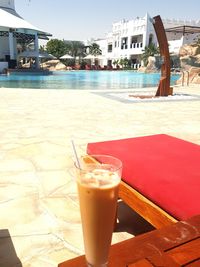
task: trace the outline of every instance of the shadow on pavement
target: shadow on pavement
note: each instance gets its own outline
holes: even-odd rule
[[[8,229],[0,229],[0,266],[5,267],[22,267],[22,264],[20,260],[17,256],[12,240],[9,232]]]

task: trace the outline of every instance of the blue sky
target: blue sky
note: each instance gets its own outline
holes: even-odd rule
[[[170,18],[185,19],[200,20],[200,0],[164,0],[86,0],[55,0],[57,1],[49,0],[15,0],[16,9],[19,14],[31,23],[45,31],[49,32],[53,34],[53,38],[73,40],[84,40],[92,38],[99,38],[104,37],[106,32],[111,31],[112,23],[124,19],[132,19],[138,17],[144,17],[147,11],[152,17],[159,14],[163,18]]]

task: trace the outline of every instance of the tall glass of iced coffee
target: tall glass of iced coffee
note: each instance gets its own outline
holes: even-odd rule
[[[77,172],[77,181],[80,207],[82,224],[86,260],[89,267],[106,267],[108,262],[108,256],[115,222],[118,194],[119,185],[121,177],[122,165],[121,161],[119,159],[105,155],[91,155],[92,160],[84,160],[88,157],[83,157],[80,161],[80,166],[76,166]]]

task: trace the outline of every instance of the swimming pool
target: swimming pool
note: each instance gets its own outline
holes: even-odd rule
[[[155,73],[149,74],[139,73],[131,71],[59,71],[52,74],[54,75],[30,75],[24,74],[10,75],[0,75],[0,87],[11,88],[24,88],[47,89],[92,89],[96,90],[101,89],[126,89],[148,87],[153,87],[158,85],[160,77],[160,73]],[[171,75],[171,85],[173,85],[180,75]]]

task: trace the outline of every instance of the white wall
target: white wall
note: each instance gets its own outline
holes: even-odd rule
[[[183,41],[181,38],[180,40],[176,40],[168,41],[169,45],[169,52],[172,53],[178,54],[181,46],[183,45]]]

